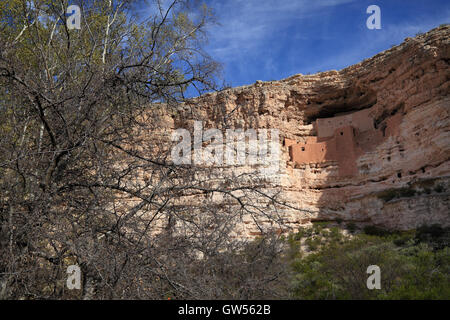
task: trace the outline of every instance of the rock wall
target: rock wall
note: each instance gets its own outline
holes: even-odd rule
[[[296,227],[317,220],[340,220],[362,224],[370,224],[397,229],[409,229],[425,224],[450,225],[450,119],[449,115],[450,107],[450,26],[446,25],[414,38],[408,38],[401,44],[362,62],[339,71],[331,71],[310,75],[296,75],[280,81],[263,82],[259,81],[252,85],[230,89],[202,96],[181,107],[178,114],[172,115],[173,128],[186,127],[195,120],[203,120],[205,128],[279,129],[282,152],[279,172],[268,180],[267,190],[281,190],[281,196],[287,205],[280,213],[286,226]],[[248,223],[244,228],[248,235],[258,231]]]

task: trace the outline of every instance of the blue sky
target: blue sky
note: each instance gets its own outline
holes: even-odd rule
[[[239,86],[253,83],[257,80],[279,80],[298,73],[306,74],[335,69],[338,70],[361,61],[402,42],[407,37],[413,37],[419,32],[425,32],[444,23],[450,23],[450,0],[387,0],[383,1],[347,0],[205,0],[206,4],[214,9],[219,25],[209,26],[210,37],[206,50],[212,57],[224,65],[224,80],[231,86]],[[366,12],[367,6],[377,4],[381,9],[381,30],[368,30],[365,22],[369,16]]]

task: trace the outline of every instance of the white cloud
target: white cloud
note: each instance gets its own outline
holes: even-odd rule
[[[209,5],[214,8],[219,20],[220,25],[211,27],[211,52],[218,60],[235,60],[244,52],[257,49],[264,41],[267,36],[285,28],[287,25],[305,17],[310,17],[316,14],[321,14],[325,8],[352,2],[356,0],[329,0],[319,1],[301,0],[291,1],[269,0],[215,0]],[[297,39],[302,37],[302,35],[296,35]]]
[[[348,45],[345,51],[339,52],[333,55],[331,60],[317,62],[315,65],[310,66],[311,72],[318,70],[324,71],[332,69],[341,69],[371,57],[383,50],[388,50],[391,46],[400,44],[408,37],[415,37],[417,33],[427,32],[440,24],[450,20],[450,10],[441,12],[440,16],[434,16],[433,18],[423,19],[419,18],[406,22],[396,24],[388,23],[382,24],[382,29],[369,31],[360,33],[361,36],[359,41]]]

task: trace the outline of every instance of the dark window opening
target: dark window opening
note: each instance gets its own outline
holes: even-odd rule
[[[311,111],[306,114],[306,118],[304,121],[305,124],[310,124],[316,120],[322,118],[331,118],[343,112],[343,110],[348,113],[358,111],[364,109],[370,108],[377,103],[377,96],[374,91],[364,92],[360,97],[362,98],[354,100],[353,96],[358,96],[359,91],[357,92],[352,92],[350,93],[352,97],[348,96],[345,99],[345,93],[341,97],[345,100],[339,102],[335,101],[335,103],[331,102],[313,101],[315,100],[305,102],[309,105],[322,105],[323,107],[317,112]]]
[[[399,173],[397,173],[397,177],[400,178],[402,177],[402,175],[399,171]]]
[[[341,137],[343,134],[343,132],[340,132]]]

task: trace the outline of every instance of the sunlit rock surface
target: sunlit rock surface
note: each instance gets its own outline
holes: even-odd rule
[[[340,71],[331,71],[310,75],[296,75],[280,81],[262,82],[209,94],[194,99],[191,105],[186,105],[168,119],[170,129],[192,127],[193,120],[202,120],[205,128],[279,129],[281,152],[279,173],[268,178],[267,191],[281,190],[279,197],[288,205],[279,211],[285,226],[295,228],[315,220],[333,220],[375,225],[397,229],[409,229],[425,224],[450,225],[449,175],[450,171],[450,96],[450,26],[444,26],[414,38],[407,38],[402,44]],[[238,236],[257,235],[258,229],[249,219],[238,232]],[[241,168],[228,168],[223,173],[231,175],[232,171],[253,169],[245,166]]]

